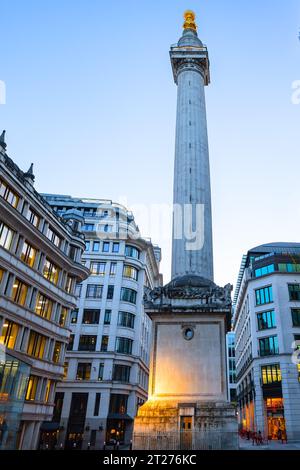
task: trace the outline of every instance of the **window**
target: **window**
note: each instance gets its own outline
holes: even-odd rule
[[[275,312],[274,310],[273,310],[265,312],[260,313],[259,312],[257,316],[258,322],[258,329],[260,330],[264,330],[276,327]]]
[[[300,264],[294,263],[289,263],[281,264],[283,263],[279,264],[278,263],[278,268],[280,272],[300,272]]]
[[[46,341],[46,337],[37,333],[34,331],[30,331],[29,340],[27,350],[27,354],[34,357],[41,359],[43,358],[45,349]]]
[[[100,363],[99,365],[98,380],[101,381],[103,380],[104,370],[104,363]]]
[[[19,200],[20,199],[17,193],[5,182],[1,179],[0,180],[0,196],[9,203],[12,207],[17,208]]]
[[[60,358],[62,346],[62,343],[57,341],[56,340],[53,353],[52,360],[55,363],[60,363]]]
[[[64,371],[63,369],[63,380],[66,380],[68,375],[69,366],[69,362],[67,361],[65,361],[63,367]]]
[[[114,365],[113,374],[113,380],[116,381],[122,382],[129,383],[130,379],[130,366],[120,365],[116,365],[118,364]]]
[[[110,398],[109,413],[120,414],[126,414],[127,410],[127,407],[128,395],[118,394],[111,394]]]
[[[300,327],[300,309],[292,309],[292,316],[293,326],[296,327]]]
[[[82,231],[94,231],[95,226],[93,225],[95,224],[84,224],[82,227]]]
[[[278,340],[277,336],[273,336],[265,338],[259,340],[259,344],[260,356],[266,356],[275,355],[279,354]]]
[[[261,268],[255,270],[255,277],[259,277],[267,275],[275,272],[275,268],[274,264],[266,266],[265,266]]]
[[[85,251],[89,251],[90,249],[90,241],[85,241]]]
[[[104,262],[93,262],[92,260],[91,264],[90,271],[92,275],[105,276],[106,263]]]
[[[46,234],[46,236],[55,246],[59,247],[61,246],[62,240],[56,233],[52,228],[48,227]]]
[[[58,392],[55,394],[54,405],[54,409],[53,413],[52,422],[60,422],[63,405],[64,397],[64,393],[62,392]]]
[[[288,287],[289,291],[290,301],[296,301],[300,300],[300,284],[289,284]]]
[[[103,337],[102,335],[101,346],[101,352],[107,352],[108,348],[109,337],[105,335]]]
[[[81,295],[82,288],[82,284],[76,284],[75,292],[75,296],[78,297],[82,296]]]
[[[35,262],[37,251],[37,250],[30,245],[27,241],[24,241],[22,250],[21,255],[21,260],[26,264],[31,267],[33,267]]]
[[[117,337],[116,340],[116,352],[124,354],[132,354],[132,350],[133,340],[132,340],[128,338],[121,337]]]
[[[3,325],[2,332],[0,338],[0,344],[4,345],[8,348],[13,349],[15,346],[19,330],[19,325],[11,321],[7,320],[6,319]]]
[[[134,314],[128,312],[120,311],[118,315],[118,326],[126,327],[129,328],[133,329],[134,328],[135,316]]]
[[[102,285],[90,284],[87,286],[86,297],[87,298],[95,298],[102,299],[103,287]]]
[[[108,242],[103,242],[102,251],[103,252],[104,252],[108,253],[110,248],[110,243]]]
[[[96,347],[97,336],[91,335],[81,335],[79,341],[79,345],[78,350],[81,351],[95,351]]]
[[[27,213],[26,218],[34,227],[38,228],[40,223],[40,218],[35,211],[34,211],[30,208],[29,208]]]
[[[62,307],[61,310],[59,321],[60,326],[65,326],[67,319],[68,309],[66,307]]]
[[[114,276],[116,275],[117,263],[113,262],[112,262],[110,266],[110,276]]]
[[[122,288],[121,291],[121,301],[125,301],[134,304],[136,303],[136,300],[137,292],[132,289],[126,288]]]
[[[94,416],[98,416],[99,415],[100,403],[101,394],[100,393],[96,393],[94,409]]]
[[[106,311],[105,309],[104,324],[105,325],[109,325],[111,321],[111,310],[107,309]]]
[[[267,385],[269,384],[281,382],[281,372],[280,365],[278,364],[274,364],[272,365],[262,366],[261,370],[262,376],[262,381],[263,385]]]
[[[76,380],[90,380],[91,372],[91,363],[78,363],[77,369]]]
[[[6,249],[6,250],[10,250],[11,248],[13,238],[14,234],[14,231],[9,228],[8,226],[1,222],[0,223],[0,246]]]
[[[78,250],[76,246],[72,245],[70,245],[69,252],[69,258],[73,260],[74,261],[78,260],[77,259],[77,254]]]
[[[25,304],[28,290],[28,286],[24,283],[18,279],[16,279],[13,285],[12,293],[11,298],[12,300],[22,306],[26,305]]]
[[[123,272],[123,277],[129,278],[134,280],[137,281],[138,277],[138,271],[135,267],[128,265],[124,265]]]
[[[107,294],[107,298],[108,300],[112,300],[114,295],[114,286],[112,285],[108,285]]]
[[[44,278],[45,278],[54,284],[57,285],[59,278],[60,270],[57,265],[56,265],[47,258],[46,257],[45,266],[44,264],[43,274]]]
[[[76,310],[71,311],[70,320],[71,324],[75,324],[77,323],[78,315],[78,309],[74,309]]]
[[[100,312],[100,310],[94,309],[84,309],[83,314],[83,318],[82,323],[85,324],[99,324]]]
[[[257,290],[255,291],[256,299],[256,306],[261,305],[273,302],[273,295],[272,286],[268,286]]]
[[[31,375],[30,375],[27,387],[25,398],[26,401],[34,401],[36,397],[37,388],[39,379],[39,377]]]
[[[75,335],[73,334],[71,334],[69,340],[69,344],[68,342],[67,349],[68,351],[72,351],[74,346],[74,341]]]
[[[93,251],[95,252],[99,252],[100,248],[100,242],[98,241],[94,241],[93,244]]]
[[[139,259],[140,253],[138,249],[133,246],[129,245],[126,245],[125,250],[125,255],[129,257]]]
[[[41,293],[39,293],[37,297],[35,309],[35,312],[39,315],[46,319],[50,320],[52,312],[53,307],[53,303],[48,297]]]
[[[73,294],[73,291],[75,283],[75,279],[71,276],[68,275],[67,277],[65,289],[67,293],[72,294]]]
[[[116,242],[114,242],[113,245],[113,253],[119,253],[119,250],[120,244]]]

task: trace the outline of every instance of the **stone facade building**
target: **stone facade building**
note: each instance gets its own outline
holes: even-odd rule
[[[0,378],[0,449],[33,449],[37,447],[41,423],[52,419],[56,386],[62,380],[64,371],[63,365],[70,334],[69,326],[70,312],[74,310],[76,304],[75,289],[77,283],[82,281],[88,276],[89,270],[81,264],[81,256],[85,246],[84,236],[80,230],[83,219],[76,211],[68,211],[63,218],[59,217],[34,188],[34,177],[31,166],[28,172],[24,172],[8,157],[3,132],[0,138]]]
[[[279,430],[290,440],[300,440],[300,364],[295,364],[297,343],[300,339],[300,243],[271,243],[251,249],[243,258],[234,299],[234,316],[233,320],[236,342],[237,397],[239,406],[239,426],[245,430],[261,431],[268,439],[277,439]]]
[[[160,249],[152,245],[151,240],[141,239],[132,214],[125,207],[106,200],[83,199],[57,195],[43,195],[50,205],[61,215],[73,208],[81,213],[84,218],[83,230],[86,238],[86,248],[83,258],[83,263],[90,271],[89,279],[77,286],[78,302],[71,319],[71,342],[67,351],[65,380],[57,389],[55,414],[52,422],[42,437],[42,444],[51,447],[55,444],[66,448],[101,449],[115,439],[128,445],[132,437],[133,421],[139,407],[147,398],[151,333],[151,320],[144,311],[143,301],[144,291],[161,285],[162,279],[159,273]]]

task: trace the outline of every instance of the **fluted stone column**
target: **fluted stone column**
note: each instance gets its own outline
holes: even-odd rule
[[[172,279],[189,274],[199,275],[207,279],[213,280],[212,216],[211,211],[211,197],[208,140],[204,86],[209,84],[209,65],[207,49],[198,38],[197,32],[191,29],[186,29],[177,45],[172,47],[170,53],[175,82],[178,86],[175,156],[174,181],[174,208],[172,262]],[[192,218],[189,228],[190,232],[197,232],[198,243],[190,239],[190,235],[184,230],[184,225],[188,220],[188,212],[183,212],[191,210]],[[181,214],[185,215],[181,224]],[[182,228],[183,237],[179,236]],[[191,246],[187,245],[192,241]]]

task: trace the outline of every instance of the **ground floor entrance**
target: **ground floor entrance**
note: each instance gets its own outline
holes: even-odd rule
[[[181,417],[180,434],[180,450],[191,450],[192,448],[192,442],[193,436],[192,429],[193,417]]]
[[[266,398],[267,423],[268,431],[268,436],[269,440],[274,440],[283,437],[285,438],[286,434],[286,427],[284,413],[284,407],[283,398]]]

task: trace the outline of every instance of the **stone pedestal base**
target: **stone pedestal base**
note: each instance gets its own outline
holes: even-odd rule
[[[147,402],[140,408],[134,423],[133,448],[137,450],[203,450],[238,449],[238,427],[235,408],[231,404],[224,402],[198,402],[194,403],[186,402],[185,403],[174,400],[154,399]]]

